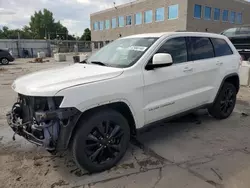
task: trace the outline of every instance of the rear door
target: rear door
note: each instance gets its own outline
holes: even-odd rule
[[[221,75],[217,77],[217,86],[216,84],[217,90],[218,90],[222,81],[223,80],[225,75],[228,75],[234,72],[238,69],[240,61],[240,56],[239,54],[235,54],[225,39],[219,38],[211,38],[212,44],[213,44],[216,58],[216,64],[219,68],[220,73],[217,75]],[[215,96],[217,92],[215,90],[215,93],[211,96]]]
[[[193,95],[195,98],[196,103],[200,105],[206,104],[211,102],[211,95],[215,92],[217,85],[216,85],[220,75],[220,66],[217,61],[215,55],[213,45],[209,37],[189,37],[187,38],[188,44],[189,54],[190,58],[193,62],[193,82],[191,83],[194,87],[193,88]]]

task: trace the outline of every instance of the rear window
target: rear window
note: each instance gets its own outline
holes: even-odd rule
[[[215,56],[217,57],[229,55],[233,54],[233,53],[230,47],[227,42],[223,39],[213,38],[211,38],[211,40],[213,44],[215,52]]]
[[[188,45],[190,50],[191,60],[195,61],[196,60],[200,60],[204,59],[213,58],[214,56],[214,51],[213,46],[209,38],[203,37],[189,37],[188,40]]]

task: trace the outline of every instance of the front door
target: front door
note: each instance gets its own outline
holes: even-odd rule
[[[194,67],[192,62],[188,60],[187,46],[185,37],[178,37],[176,38],[168,39],[159,49],[156,53],[168,53],[172,55],[173,61],[173,65],[166,67],[159,68],[152,70],[144,70],[144,104],[145,124],[147,124],[164,118],[170,116],[177,114],[184,110],[189,108],[195,101],[191,100],[190,101],[194,86],[192,85],[193,79],[193,71]],[[151,59],[148,63],[152,63]]]

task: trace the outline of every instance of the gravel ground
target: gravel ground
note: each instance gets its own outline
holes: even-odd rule
[[[250,130],[249,120],[250,108],[249,102],[250,96],[249,88],[243,86],[239,92],[236,108],[231,117],[226,120],[218,121],[213,119],[204,111],[184,117],[169,123],[163,123],[146,129],[140,132],[138,139],[133,141],[130,146],[126,155],[119,164],[110,170],[102,173],[94,174],[89,174],[85,171],[79,170],[71,159],[70,153],[61,153],[55,156],[17,136],[15,141],[12,140],[13,133],[6,123],[5,115],[16,99],[16,93],[13,92],[10,87],[13,80],[22,75],[43,69],[55,67],[67,66],[73,63],[68,62],[58,63],[49,58],[50,62],[42,63],[27,63],[29,59],[20,59],[7,66],[0,66],[0,164],[1,168],[0,173],[0,188],[19,188],[23,187],[28,188],[38,187],[45,188],[49,187],[54,188],[58,187],[62,188],[75,187],[105,187],[110,188],[137,187],[150,188],[156,187],[187,188],[225,187],[232,188],[250,188],[250,182],[249,178],[250,168],[250,152],[249,148],[250,140],[249,134]]]

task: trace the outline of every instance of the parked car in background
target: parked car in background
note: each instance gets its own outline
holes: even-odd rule
[[[231,41],[238,51],[242,57],[243,60],[247,60],[250,61],[250,25],[244,25],[246,26],[242,26],[228,29],[220,33],[223,35],[227,36]]]
[[[2,65],[6,65],[10,63],[8,62],[13,62],[14,60],[14,58],[9,51],[4,49],[0,49],[0,62]]]

